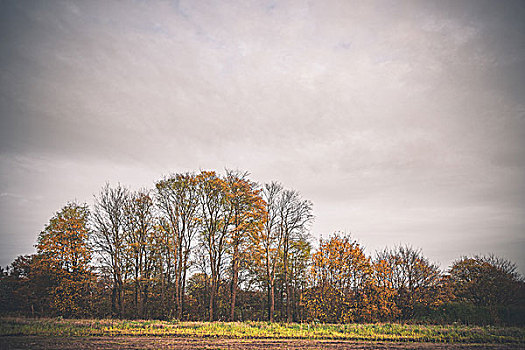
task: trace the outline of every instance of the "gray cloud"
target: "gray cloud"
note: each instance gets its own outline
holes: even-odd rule
[[[121,182],[134,187],[149,186],[164,174],[179,171],[229,167],[249,170],[258,181],[280,180],[314,202],[317,218],[312,231],[316,236],[338,230],[352,231],[369,251],[404,241],[419,246],[431,257],[444,265],[463,254],[495,252],[515,260],[524,272],[525,186],[525,120],[523,63],[525,59],[525,7],[520,1],[410,2],[283,1],[65,2],[59,1],[31,2],[2,2],[0,12],[0,163],[1,253],[0,266],[8,263],[18,254],[30,252],[36,236],[53,213],[69,200],[89,201],[105,181]]]

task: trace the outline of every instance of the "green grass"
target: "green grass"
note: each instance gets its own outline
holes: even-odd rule
[[[349,324],[345,325],[325,324],[294,324],[259,322],[191,322],[139,320],[69,320],[58,318],[52,319],[0,318],[0,336],[25,336],[29,335],[36,336],[157,336],[242,338],[249,339],[261,338],[274,339],[313,339],[317,340],[328,339],[335,340],[417,342],[462,343],[513,343],[525,344],[525,327],[473,327],[458,325],[441,326],[437,325],[414,325],[385,323],[381,324]]]

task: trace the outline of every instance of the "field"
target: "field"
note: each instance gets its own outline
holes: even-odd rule
[[[496,349],[516,349],[525,347],[525,328],[511,327],[471,327],[458,325],[444,326],[435,325],[367,324],[331,325],[319,324],[287,324],[260,322],[174,322],[160,321],[92,320],[0,318],[0,349],[30,349],[134,349],[138,348],[203,349],[377,349],[396,348],[471,349],[491,348]]]

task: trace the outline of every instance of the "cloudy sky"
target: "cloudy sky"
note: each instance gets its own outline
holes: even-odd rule
[[[316,237],[338,231],[350,232],[372,254],[375,250],[404,242],[423,249],[423,253],[444,268],[461,255],[494,253],[512,260],[525,272],[525,33],[525,3],[521,1],[222,1],[0,1],[0,266],[8,265],[17,255],[32,253],[37,236],[52,215],[70,200],[90,203],[105,182],[121,183],[135,189],[149,187],[164,175],[175,172],[230,168],[250,171],[253,179],[262,183],[277,180],[313,201],[316,219],[311,232]]]

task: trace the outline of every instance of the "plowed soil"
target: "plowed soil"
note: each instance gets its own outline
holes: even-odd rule
[[[65,338],[32,336],[7,336],[0,338],[0,349],[55,349],[59,350],[102,349],[114,350],[119,349],[182,349],[186,350],[193,349],[238,349],[261,350],[287,349],[291,350],[302,349],[336,350],[349,349],[463,349],[524,349],[524,344],[452,344],[418,343],[370,342],[315,340],[302,340],[292,339],[282,340],[248,339],[192,338],[157,337],[69,337]]]

